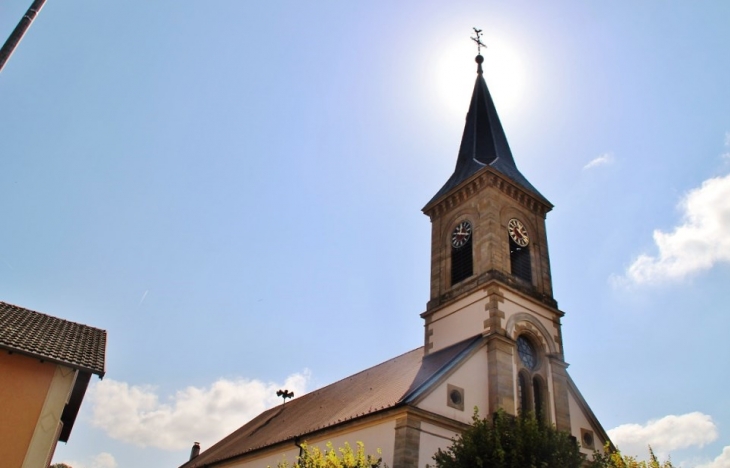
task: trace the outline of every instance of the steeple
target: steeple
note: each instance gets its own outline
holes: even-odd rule
[[[475,60],[478,65],[477,70],[477,77],[474,88],[454,172],[444,185],[428,203],[426,207],[431,205],[446,194],[486,166],[490,166],[549,205],[549,203],[520,172],[517,168],[491,96],[483,76],[482,64],[484,60],[481,55],[477,55]]]
[[[422,210],[432,222],[431,299],[427,307],[429,314],[469,294],[480,294],[484,284],[496,281],[550,307],[557,305],[552,296],[552,288],[545,222],[546,214],[554,207],[518,170],[491,96],[484,79],[482,70],[483,56],[476,55],[477,75],[454,172],[443,186]]]

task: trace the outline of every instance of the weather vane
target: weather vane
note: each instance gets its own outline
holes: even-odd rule
[[[471,37],[472,40],[477,44],[478,50],[478,54],[481,55],[481,47],[488,47],[483,43],[481,41],[481,36],[482,30],[478,29],[475,26],[473,29],[476,35],[476,37]]]
[[[283,398],[284,404],[285,404],[287,398],[291,399],[294,395],[294,393],[287,390],[288,389],[281,390],[281,389],[276,392],[276,395]]]

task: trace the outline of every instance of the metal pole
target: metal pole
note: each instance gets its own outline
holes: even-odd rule
[[[0,71],[1,71],[17,45],[43,6],[46,0],[34,0],[32,4],[27,11],[0,50]]]

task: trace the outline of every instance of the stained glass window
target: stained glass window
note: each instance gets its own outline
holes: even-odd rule
[[[525,366],[526,367],[531,370],[534,370],[537,364],[537,358],[535,350],[533,346],[528,339],[523,336],[519,336],[517,340],[517,344],[518,352],[520,359]]]

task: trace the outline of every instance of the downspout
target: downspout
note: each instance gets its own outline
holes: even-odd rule
[[[299,437],[297,436],[295,436],[294,441],[295,446],[299,448],[299,454],[298,456],[300,461],[304,454],[304,448],[300,443]]]

